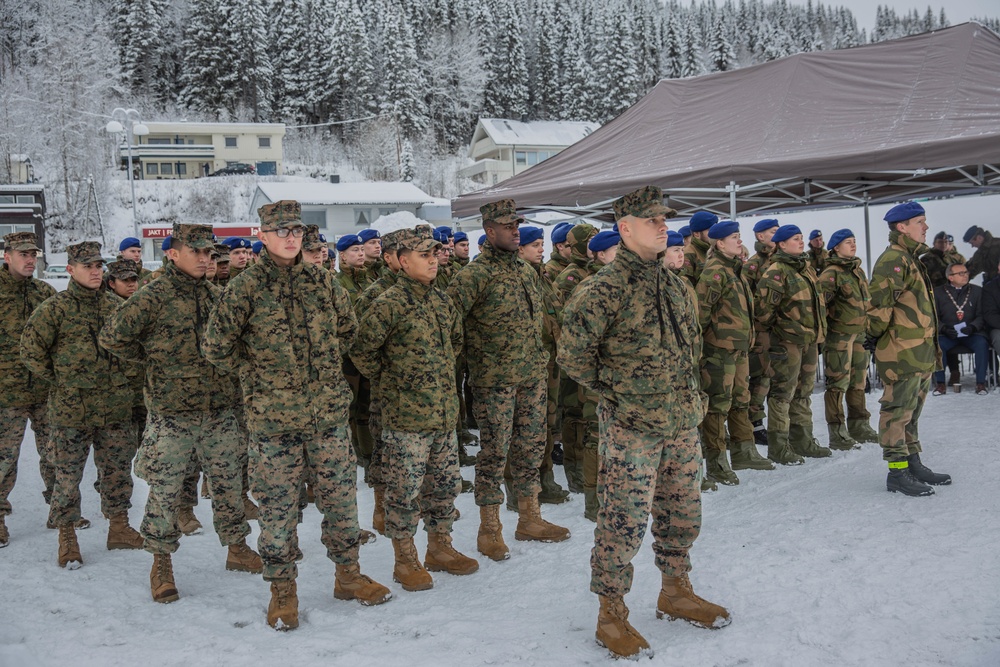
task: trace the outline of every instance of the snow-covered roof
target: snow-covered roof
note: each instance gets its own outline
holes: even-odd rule
[[[259,183],[257,187],[261,194],[270,202],[282,200],[296,200],[301,204],[324,205],[383,205],[426,204],[437,201],[411,183],[397,182],[327,183],[318,182],[305,183]]]
[[[496,145],[541,146],[566,147],[575,143],[598,129],[601,124],[590,122],[564,121],[540,121],[524,122],[506,119],[480,118],[479,125]],[[472,143],[481,139],[478,127]]]
[[[42,193],[44,190],[44,186],[31,184],[4,184],[0,186],[0,192],[17,193],[21,194],[36,193]]]
[[[284,133],[285,127],[284,123],[243,123],[209,122],[165,121],[149,121],[145,123],[151,133],[172,132],[204,133],[239,132],[275,132]]]

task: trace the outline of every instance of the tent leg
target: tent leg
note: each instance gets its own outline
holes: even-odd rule
[[[737,212],[736,201],[736,194],[738,187],[734,181],[731,181],[728,188],[730,195],[730,219],[735,221]]]
[[[872,268],[871,243],[869,204],[870,197],[867,191],[864,194],[864,218],[865,232],[866,258],[869,276]]]

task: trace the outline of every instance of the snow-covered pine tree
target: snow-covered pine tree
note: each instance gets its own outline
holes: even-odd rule
[[[181,106],[207,113],[217,118],[226,117],[226,94],[220,83],[229,64],[229,56],[226,52],[227,32],[226,24],[228,19],[225,0],[192,0],[182,43],[181,88],[178,100]]]
[[[537,119],[546,120],[558,117],[560,92],[560,50],[565,48],[565,34],[560,32],[557,21],[554,0],[537,0],[534,13],[534,42],[533,75],[531,81],[532,116]]]
[[[165,31],[169,26],[168,7],[165,0],[121,0],[112,7],[112,32],[118,51],[121,75],[124,83],[135,94],[149,97],[164,103],[171,98],[171,55],[167,47]]]
[[[409,139],[403,139],[402,146],[400,153],[400,180],[404,182],[412,182],[415,176],[416,171],[416,167],[413,149],[412,145]]]
[[[595,72],[595,87],[598,92],[598,102],[597,109],[600,122],[606,123],[634,104],[645,91],[642,87],[641,77],[637,68],[638,56],[636,43],[630,39],[623,39],[623,36],[631,35],[635,29],[629,12],[623,10],[625,3],[620,1],[608,4],[601,16],[596,41]]]
[[[323,23],[318,18],[310,21],[310,9],[307,5],[307,0],[283,0],[272,4],[268,24],[270,34],[268,52],[273,68],[272,87],[272,104],[277,118],[289,123],[299,123],[307,118],[308,92],[312,89],[324,89],[326,80],[317,75],[314,65],[317,52],[322,52],[326,43]],[[326,4],[331,0],[313,0],[314,5]]]
[[[384,52],[382,75],[383,86],[379,106],[380,112],[390,114],[398,125],[404,136],[415,137],[426,130],[428,125],[427,110],[423,97],[424,89],[423,77],[417,58],[416,47],[405,16],[397,6],[385,16],[385,24],[381,42]]]
[[[728,28],[723,13],[719,12],[716,17],[711,33],[709,58],[713,70],[723,72],[735,68],[736,58],[734,51],[729,39]]]
[[[267,48],[266,16],[263,6],[256,0],[229,0],[227,51],[229,55],[229,67],[224,71],[220,81],[225,91],[226,106],[232,116],[237,117],[243,109],[247,112],[254,123],[270,120],[272,108],[272,82],[274,74]]]
[[[664,34],[664,44],[662,52],[662,70],[665,78],[679,78],[683,76],[684,67],[683,38],[677,11],[668,11],[665,21]]]
[[[525,51],[523,40],[523,19],[514,0],[497,0],[496,25],[494,35],[485,39],[491,39],[496,46],[492,59],[487,64],[490,75],[484,95],[483,113],[488,117],[519,119],[528,109],[528,78]]]
[[[557,87],[559,98],[557,115],[559,119],[581,121],[598,119],[592,95],[594,76],[585,47],[587,43],[584,33],[582,14],[567,3],[556,7],[556,21],[559,33],[563,35],[563,43],[559,53],[559,65],[560,79]]]

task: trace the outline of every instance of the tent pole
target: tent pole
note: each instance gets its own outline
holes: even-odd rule
[[[872,265],[870,228],[869,205],[870,195],[866,190],[864,193],[864,220],[865,228],[866,250],[866,258],[868,270],[870,275],[872,269]]]
[[[731,180],[728,188],[730,195],[730,219],[735,221],[737,212],[736,205],[736,196],[737,186],[735,182]]]

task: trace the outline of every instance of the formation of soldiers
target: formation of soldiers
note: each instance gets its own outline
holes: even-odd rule
[[[469,576],[480,564],[451,544],[463,464],[474,465],[479,553],[496,562],[510,558],[500,518],[501,502],[518,513],[514,539],[547,543],[570,539],[570,531],[543,519],[539,502],[565,503],[570,493],[584,493],[584,516],[595,523],[590,589],[600,597],[596,639],[617,657],[649,653],[649,645],[628,621],[632,566],[650,521],[662,586],[655,613],[713,629],[730,624],[729,611],[693,593],[688,553],[700,530],[702,490],[740,483],[736,470],[767,470],[879,441],[888,464],[887,490],[922,496],[952,479],[921,464],[917,424],[938,355],[932,282],[924,266],[926,217],[921,206],[907,201],[887,213],[890,244],[866,281],[851,231],[838,230],[823,249],[821,234],[811,234],[809,252],[800,229],[768,218],[754,225],[756,255],[749,257],[737,224],[704,211],[693,215],[685,234],[667,230],[668,209],[658,188],[649,185],[614,201],[614,230],[561,222],[552,231],[552,255],[545,263],[543,230],[525,225],[511,199],[483,205],[479,256],[469,261],[469,238],[446,227],[363,232],[336,240],[340,271],[330,268],[335,254],[317,227],[303,225],[298,201],[281,201],[261,207],[259,242],[216,238],[208,225],[175,224],[158,272],[143,269],[138,239],[125,239],[105,273],[99,245],[89,241],[68,247],[70,288],[60,293],[32,277],[38,249],[33,233],[8,234],[0,280],[5,307],[0,330],[0,548],[10,541],[5,522],[27,419],[32,420],[51,527],[58,529],[58,566],[74,569],[84,564],[75,533],[90,523],[80,515],[82,470],[93,447],[109,549],[143,549],[152,554],[150,596],[163,604],[180,598],[171,563],[182,536],[202,529],[192,512],[199,473],[204,472],[216,533],[227,550],[226,569],[263,574],[272,591],[266,621],[277,630],[298,627],[298,524],[309,501],[323,514],[321,539],[335,565],[334,597],[376,606],[392,598],[389,589],[360,572],[360,546],[375,536],[359,527],[356,465],[374,494],[373,528],[393,541],[393,579],[409,592],[433,587],[432,571]],[[829,448],[813,435],[810,399],[822,345]],[[885,387],[879,433],[871,428],[863,391],[871,349]],[[134,470],[150,487],[139,531],[128,524]],[[422,561],[413,540],[421,518],[429,541]],[[570,491],[560,488],[552,475],[554,457],[564,465]],[[261,528],[256,552],[245,542],[255,517]],[[469,428],[479,428],[481,451],[473,458],[463,448],[477,441]]]

